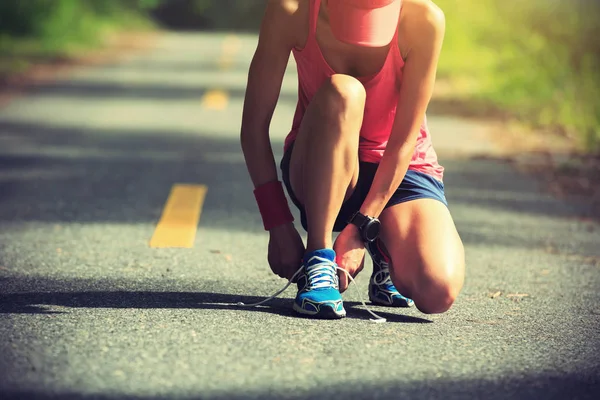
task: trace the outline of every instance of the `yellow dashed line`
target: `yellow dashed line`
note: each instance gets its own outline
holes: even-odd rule
[[[206,185],[195,185],[177,184],[172,187],[171,192],[163,210],[160,220],[150,241],[150,247],[155,248],[192,248],[194,242],[203,203],[206,195],[207,189]]]
[[[236,35],[228,35],[223,41],[221,55],[217,61],[218,68],[221,70],[225,70],[230,69],[233,65],[235,60],[235,56],[239,51],[242,45],[241,40]],[[210,90],[205,93],[202,99],[202,106],[208,109],[215,110],[222,110],[227,108],[229,97],[226,91],[216,89],[214,90]]]
[[[222,54],[218,62],[219,68],[224,70],[232,67],[234,62],[235,56],[238,53],[242,46],[241,41],[237,36],[233,35],[228,35],[224,40],[222,44]]]
[[[235,54],[241,49],[242,43],[241,45],[241,41],[238,36],[232,35],[228,35],[224,40],[222,45],[223,51],[224,54],[231,55]]]
[[[194,242],[203,202],[208,188],[203,185],[195,185],[175,184],[172,189],[154,233],[150,241],[150,247],[157,248],[175,247],[180,248],[192,248]],[[222,43],[222,54],[218,61],[219,69],[224,70],[231,68],[236,54],[241,49],[241,41],[236,35],[228,35]],[[213,110],[222,110],[227,107],[229,99],[228,93],[224,90],[215,89],[206,91],[201,101],[203,107]]]
[[[223,70],[227,70],[232,68],[234,61],[233,57],[225,56],[223,55],[218,61],[218,65],[219,69]]]

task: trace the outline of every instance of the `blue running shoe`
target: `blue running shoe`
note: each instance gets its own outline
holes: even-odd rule
[[[304,259],[304,267],[297,280],[298,292],[294,302],[293,309],[300,314],[307,316],[318,318],[333,319],[338,319],[346,316],[341,295],[339,291],[339,284],[335,260],[335,252],[331,249],[324,249],[314,251],[306,255]]]
[[[389,259],[386,254],[382,251],[379,245],[379,238],[373,242],[365,243],[365,246],[372,258],[373,264],[373,272],[370,279],[369,286],[369,298],[372,303],[380,306],[397,307],[410,307],[414,304],[413,300],[406,297],[400,294],[393,284],[391,280],[389,268]]]

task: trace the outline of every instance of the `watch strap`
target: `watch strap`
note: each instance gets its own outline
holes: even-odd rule
[[[353,214],[353,215],[350,219],[349,223],[351,223],[359,228],[361,231],[363,226],[368,222],[369,218],[358,211]]]

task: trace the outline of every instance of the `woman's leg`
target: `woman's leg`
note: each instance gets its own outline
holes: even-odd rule
[[[358,179],[358,148],[366,95],[364,88],[358,80],[346,75],[334,75],[322,86],[313,99],[306,112],[292,150],[289,175],[292,188],[297,199],[304,207],[306,213],[308,228],[307,252],[332,247],[332,234],[335,221],[344,200],[351,195]]]
[[[308,241],[303,263],[304,269],[297,279],[298,293],[294,301],[294,310],[305,315],[326,318],[342,318],[346,314],[339,289],[332,238],[335,222],[342,207],[343,202],[351,196],[357,183],[359,174],[358,147],[366,94],[362,84],[357,80],[347,75],[334,75],[324,83],[315,95],[307,109],[292,149],[289,164],[289,183],[297,201],[303,206],[307,223]]]
[[[381,238],[391,258],[391,275],[393,283],[402,294],[413,299],[417,308],[424,313],[443,313],[449,309],[458,295],[464,282],[465,266],[464,248],[448,208],[439,201],[431,199],[419,199],[395,205],[386,209],[381,215],[382,229]]]

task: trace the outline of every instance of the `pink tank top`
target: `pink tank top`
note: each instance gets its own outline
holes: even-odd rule
[[[379,72],[371,76],[356,78],[364,85],[367,95],[363,123],[360,134],[359,149],[359,160],[378,164],[382,158],[393,126],[402,78],[404,62],[397,45],[392,45],[382,68]],[[297,65],[298,77],[298,101],[291,130],[285,139],[284,150],[288,148],[295,139],[305,112],[311,100],[322,84],[329,78],[336,73],[325,60],[316,39],[316,30],[321,0],[310,0],[310,18],[308,39],[303,49],[293,49],[293,54]],[[422,123],[409,169],[425,173],[430,175],[441,181],[443,177],[444,168],[438,164],[437,155],[433,147],[425,116]],[[397,29],[392,43],[397,43]]]

